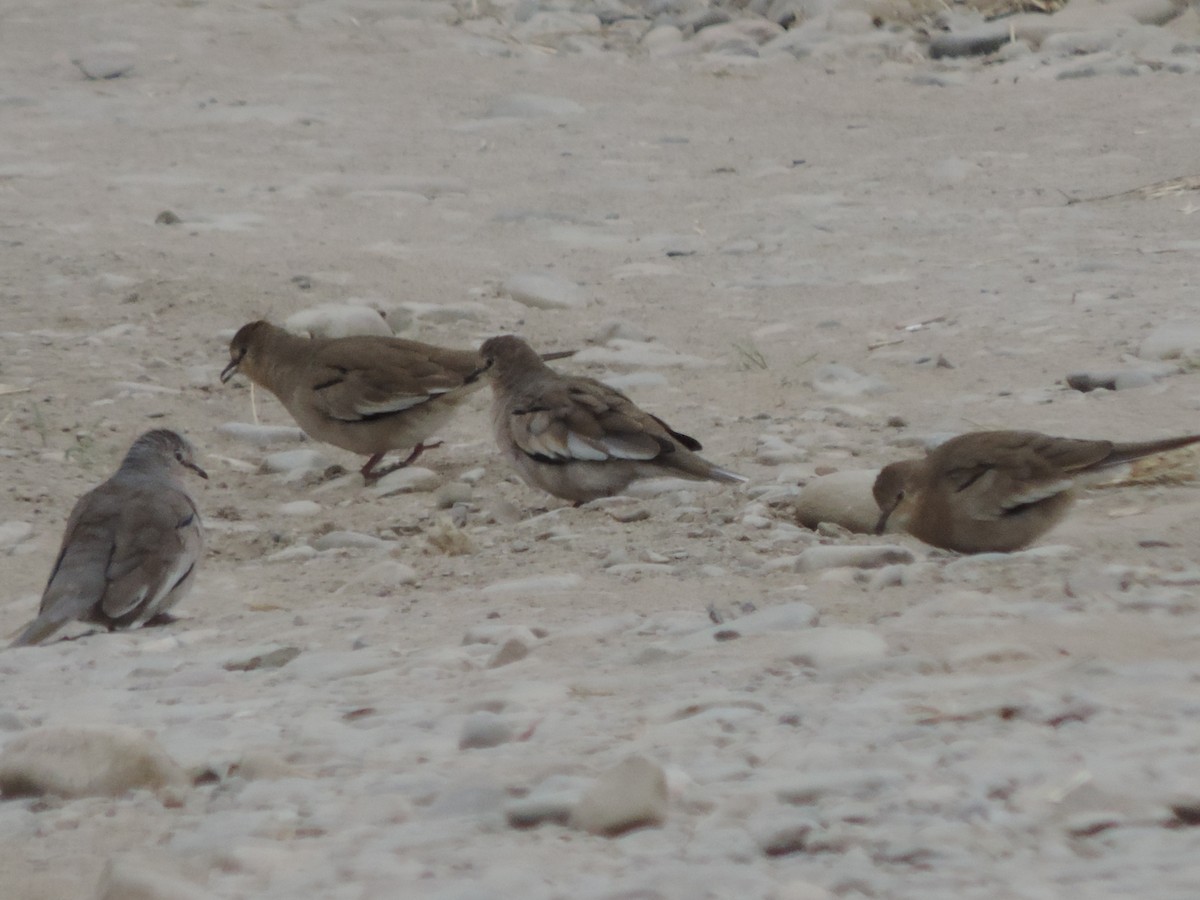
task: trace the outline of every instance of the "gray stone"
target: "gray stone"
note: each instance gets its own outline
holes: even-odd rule
[[[504,282],[503,289],[513,300],[525,306],[546,310],[576,308],[586,304],[586,297],[577,284],[561,277],[538,273],[526,273],[512,276]]]
[[[807,548],[799,554],[795,567],[797,572],[808,572],[834,568],[878,568],[888,565],[910,563],[914,561],[914,554],[906,548],[894,545],[876,545],[864,546],[842,545],[820,545]]]
[[[407,466],[385,475],[372,485],[369,490],[372,495],[378,498],[383,498],[401,494],[435,491],[442,483],[442,478],[433,470],[421,467]]]
[[[484,711],[478,711],[469,715],[464,722],[460,734],[458,745],[460,750],[492,748],[508,742],[513,738],[513,730],[508,721],[495,713]]]
[[[1010,41],[1011,33],[1007,25],[1002,20],[977,26],[967,30],[943,32],[936,33],[930,40],[929,55],[934,59],[992,54]]]
[[[391,542],[385,541],[373,535],[348,531],[333,531],[318,537],[312,541],[311,546],[318,551],[322,551],[334,549],[381,549],[387,547]]]
[[[500,118],[542,118],[565,119],[581,115],[586,111],[581,104],[566,98],[526,93],[515,93],[496,100],[488,111],[490,116]]]
[[[809,482],[802,487],[794,503],[794,508],[797,521],[806,527],[814,529],[822,522],[835,523],[857,533],[874,533],[881,514],[872,491],[879,470],[845,470],[820,477]]]
[[[358,335],[393,336],[393,330],[379,311],[371,307],[351,304],[325,304],[294,313],[283,321],[283,326],[286,330],[305,337],[336,338]]]
[[[658,764],[642,756],[632,756],[600,776],[587,791],[571,813],[570,822],[572,827],[595,834],[612,837],[638,827],[661,825],[665,821],[668,808],[668,794],[666,774]]]
[[[262,471],[269,473],[287,473],[317,471],[323,470],[328,467],[329,461],[320,451],[313,449],[297,448],[288,450],[279,451],[269,454],[262,463]]]
[[[132,790],[145,789],[156,791],[183,789],[188,782],[184,771],[171,759],[157,742],[138,730],[117,726],[42,727],[22,733],[8,741],[0,752],[0,792],[4,797],[54,795],[72,798],[90,796],[118,796]]]
[[[302,429],[292,426],[270,426],[236,422],[227,422],[217,427],[218,434],[258,447],[266,447],[284,443],[293,443],[308,440]]]
[[[1174,322],[1159,327],[1150,332],[1143,340],[1138,351],[1138,356],[1144,359],[1181,359],[1189,361],[1200,359],[1200,323],[1190,322]]]
[[[831,396],[844,397],[874,396],[891,391],[892,387],[881,378],[860,373],[850,367],[834,363],[821,365],[814,373],[811,386],[817,391]]]
[[[10,520],[0,524],[0,550],[10,550],[27,539],[33,532],[33,526],[29,523],[20,521]]]
[[[182,878],[167,863],[140,856],[128,856],[109,860],[102,872],[92,900],[212,900],[215,895]]]
[[[873,662],[883,659],[887,653],[887,642],[877,633],[860,629],[828,627],[819,627],[803,632],[798,632],[789,649],[789,656],[796,664],[819,669],[827,669]]]

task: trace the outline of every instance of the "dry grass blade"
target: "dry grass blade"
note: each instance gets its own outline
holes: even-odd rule
[[[1128,198],[1153,199],[1176,195],[1189,191],[1200,191],[1200,175],[1186,176],[1154,183],[1138,188],[1112,194],[1088,198],[1076,198],[1068,196],[1068,205],[1085,202],[1098,202],[1107,200]]]

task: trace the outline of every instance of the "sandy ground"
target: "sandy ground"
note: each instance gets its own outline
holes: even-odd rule
[[[927,435],[993,426],[1126,439],[1196,430],[1198,377],[1188,370],[1137,390],[1080,394],[1063,386],[1069,371],[1121,369],[1155,327],[1196,322],[1197,195],[1066,204],[1196,172],[1200,80],[1170,73],[1053,80],[1012,66],[956,70],[958,84],[920,83],[930,64],[830,56],[818,62],[550,52],[445,24],[442,5],[119,3],[9,3],[0,15],[0,380],[1,522],[29,523],[31,535],[4,550],[0,633],[12,634],[32,616],[72,501],[108,474],[133,437],[152,426],[180,428],[200,447],[213,479],[195,490],[209,525],[210,552],[178,625],[0,655],[7,739],[35,726],[106,722],[148,729],[184,767],[217,771],[252,756],[280,779],[227,776],[168,806],[153,796],[0,804],[2,897],[89,897],[108,859],[148,855],[216,897],[1057,897],[1194,896],[1200,838],[1169,811],[1197,795],[1200,496],[1187,484],[1094,492],[1036,554],[958,562],[900,537],[918,558],[889,584],[848,569],[798,574],[788,560],[817,539],[759,495],[828,469],[869,468],[906,454]],[[568,509],[511,479],[494,452],[481,394],[424,461],[447,483],[478,467],[458,556],[429,540],[447,529],[433,492],[376,499],[353,478],[306,485],[256,471],[265,452],[218,433],[220,424],[253,418],[246,385],[217,383],[232,328],[351,298],[385,310],[406,336],[463,347],[514,330],[547,349],[591,347],[611,319],[703,364],[635,371],[564,363],[592,376],[631,375],[635,400],[705,442],[707,456],[751,477],[748,489],[696,486],[630,501],[649,515],[621,523],[605,508]],[[672,793],[667,823],[610,840],[551,824],[520,831],[505,824],[504,805],[554,776],[583,784],[634,752],[665,766]],[[705,635],[711,605],[731,616],[802,601],[848,641],[845,659],[797,651],[808,631],[788,627],[718,643]],[[580,284],[588,302],[575,309],[531,310],[502,294],[505,278],[544,271]],[[497,713],[520,738],[490,749],[458,750],[463,721],[480,709]],[[87,81],[70,60],[113,42],[136,62],[125,78]],[[849,366],[889,389],[838,397],[812,383],[827,363]],[[271,556],[343,529],[384,538],[386,547]],[[489,641],[533,633],[527,659],[488,669],[494,643],[463,643],[472,628]],[[222,666],[282,644],[302,652],[279,670],[231,673]],[[757,451],[766,436],[797,448],[793,463],[769,466]],[[281,406],[258,393],[261,422],[290,424]],[[1193,11],[1171,27],[1194,41],[1200,28]],[[305,498],[320,511],[284,516],[280,505]],[[325,447],[331,463],[357,468],[353,456]]]

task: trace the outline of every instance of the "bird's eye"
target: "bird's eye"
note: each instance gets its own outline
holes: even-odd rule
[[[183,454],[181,450],[176,450],[174,454],[175,459],[181,463],[183,462]]]

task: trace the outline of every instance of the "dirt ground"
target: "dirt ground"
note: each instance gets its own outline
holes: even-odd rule
[[[1010,67],[966,69],[957,84],[923,83],[921,65],[844,56],[815,61],[549,52],[446,23],[442,4],[112,2],[86,7],[17,1],[0,13],[0,521],[33,526],[3,551],[0,633],[11,635],[32,617],[73,500],[109,474],[134,436],[151,427],[179,428],[199,447],[212,480],[194,487],[209,528],[209,552],[178,625],[0,655],[9,728],[101,722],[148,729],[182,765],[200,770],[256,752],[278,762],[289,777],[199,786],[177,807],[151,796],[0,804],[3,897],[88,897],[109,858],[148,853],[219,897],[932,897],[1126,896],[1134,881],[1182,898],[1195,873],[1196,837],[1170,825],[1170,804],[1200,788],[1195,768],[1200,496],[1190,483],[1093,491],[1036,554],[963,563],[897,537],[918,559],[890,586],[852,570],[798,573],[788,560],[811,543],[882,541],[794,532],[786,507],[759,496],[829,470],[881,466],[935,434],[1004,426],[1125,440],[1197,430],[1197,376],[1190,366],[1137,390],[1080,393],[1065,386],[1068,373],[1147,367],[1135,354],[1154,329],[1195,327],[1200,194],[1067,204],[1198,172],[1200,81],[1187,74],[1051,79]],[[432,491],[377,499],[356,478],[296,483],[258,471],[266,452],[217,431],[254,418],[246,383],[219,384],[231,331],[247,321],[350,300],[381,308],[404,336],[460,347],[515,330],[545,349],[599,347],[612,320],[697,364],[630,368],[563,362],[564,370],[628,377],[636,401],[705,443],[706,456],[751,478],[746,489],[703,485],[574,510],[515,481],[494,451],[482,392],[423,460],[447,484],[476,469],[457,555],[445,552],[446,514]],[[591,778],[635,751],[665,766],[672,794],[667,824],[610,841],[552,825],[521,832],[504,824],[503,804],[554,776]],[[886,655],[831,668],[797,663],[790,629],[692,649],[713,608],[729,615],[804,601],[821,625],[883,638]],[[504,279],[535,271],[575,281],[588,300],[576,309],[529,309],[504,295]],[[463,634],[482,625],[533,629],[530,657],[496,669]],[[486,751],[457,749],[465,716],[496,710],[525,738]],[[764,834],[799,812],[829,844],[776,854]],[[853,785],[807,808],[779,803],[780,784],[825,778]],[[335,530],[373,534],[387,546],[275,555]],[[273,672],[228,672],[222,664],[280,645],[301,648],[295,661]],[[89,81],[72,62],[109,53],[135,62],[122,78]],[[869,389],[815,387],[830,363],[877,379]],[[792,463],[769,465],[759,451],[768,437],[797,449]],[[291,424],[284,409],[259,391],[261,423]],[[1101,793],[1077,809],[1061,801],[1086,781]],[[290,516],[280,506],[308,498],[320,511]],[[1200,32],[1194,11],[1174,25],[1183,39]],[[352,473],[360,463],[342,450],[321,448]],[[633,504],[649,514],[624,523],[610,514]]]

